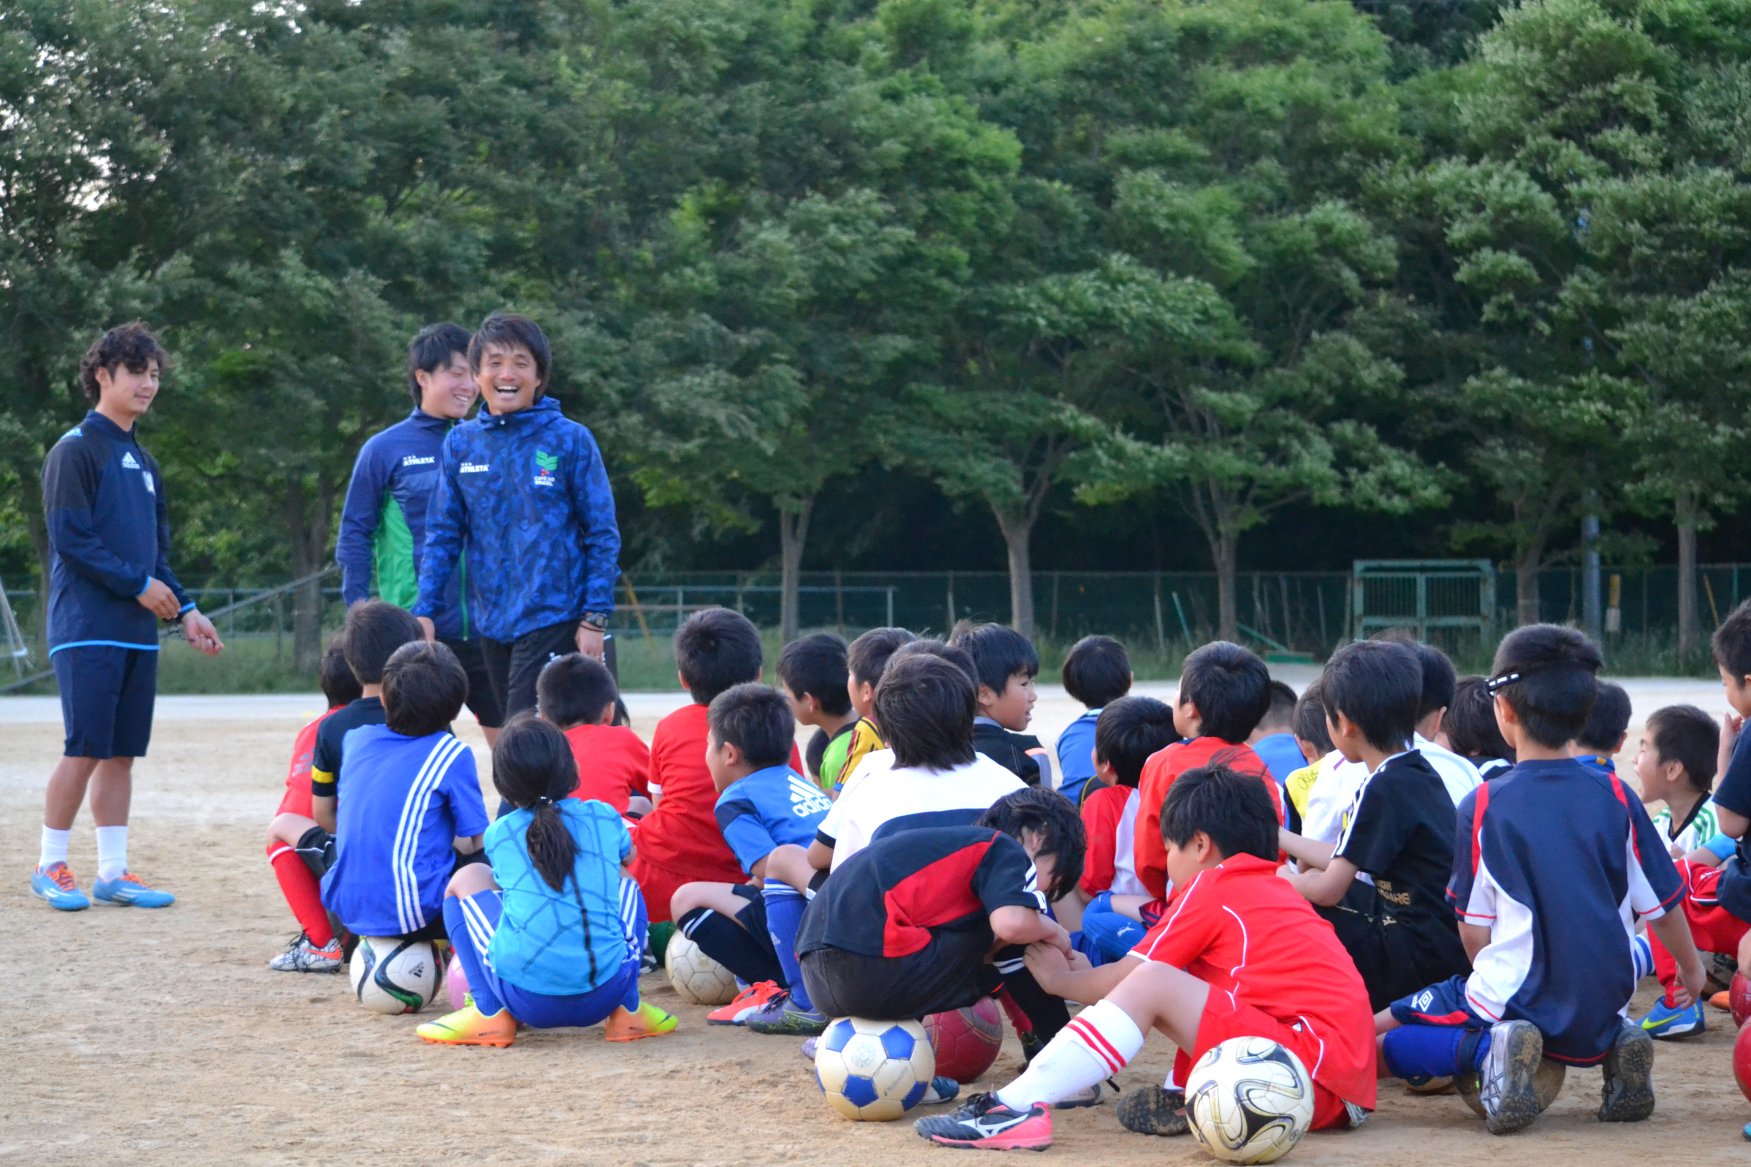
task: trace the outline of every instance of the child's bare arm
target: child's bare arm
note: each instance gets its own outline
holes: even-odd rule
[[[1305,868],[1325,868],[1331,861],[1335,848],[1332,844],[1310,839],[1284,828],[1279,828],[1279,848],[1293,858]]]
[[[1332,906],[1341,901],[1354,881],[1359,869],[1348,860],[1340,857],[1329,857],[1324,869],[1304,872],[1293,878],[1291,882],[1309,902],[1317,906]]]
[[[810,842],[807,852],[807,859],[810,865],[817,870],[830,870],[834,852],[833,848],[818,840]]]
[[[1111,896],[1108,902],[1111,909],[1132,919],[1142,922],[1141,908],[1152,900],[1150,896],[1132,894]]]
[[[996,938],[1006,944],[1023,945],[1044,942],[1066,953],[1070,950],[1069,938],[1063,927],[1045,913],[1032,908],[1007,905],[996,909],[989,914],[989,923]]]
[[[1490,928],[1483,926],[1460,922],[1458,926],[1459,935],[1469,960],[1475,961],[1477,956],[1489,942],[1491,937]]]
[[[312,817],[317,824],[332,835],[336,829],[336,812],[337,798],[333,796],[313,796],[312,801]]]
[[[1053,995],[1087,1004],[1104,999],[1139,963],[1129,957],[1097,967],[1091,967],[1086,956],[1076,951],[1067,955],[1048,945],[1037,944],[1029,947],[1025,956],[1026,965],[1042,989]]]

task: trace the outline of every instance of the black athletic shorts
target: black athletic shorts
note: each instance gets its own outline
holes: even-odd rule
[[[474,714],[479,725],[484,728],[500,728],[505,722],[502,703],[492,684],[479,639],[460,640],[440,638],[442,642],[454,652],[466,672],[468,683],[467,706]]]
[[[499,709],[505,719],[536,708],[536,684],[539,673],[551,659],[577,651],[576,639],[577,621],[569,620],[529,632],[509,642],[481,638],[480,648],[488,678],[499,704]]]
[[[799,957],[804,981],[815,1008],[830,1017],[854,1016],[876,1020],[920,1019],[925,1015],[970,1006],[989,992],[986,956],[993,941],[988,927],[962,931],[938,929],[925,949],[905,957],[877,957],[831,948],[815,950]]]
[[[311,826],[300,836],[295,847],[296,852],[310,870],[320,879],[335,864],[335,836],[320,826]]]

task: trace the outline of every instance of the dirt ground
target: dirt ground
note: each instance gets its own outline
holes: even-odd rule
[[[26,1164],[390,1163],[789,1164],[843,1163],[874,1167],[950,1158],[915,1138],[908,1123],[852,1124],[825,1107],[795,1041],[705,1025],[704,1009],[682,1004],[659,974],[645,978],[649,997],[682,1016],[680,1032],[662,1039],[611,1047],[598,1029],[527,1032],[509,1051],[428,1047],[412,1035],[419,1018],[372,1015],[349,1001],[343,977],[272,973],[265,966],[294,929],[263,855],[265,825],[278,802],[293,734],[320,709],[316,697],[161,698],[152,753],[136,770],[132,866],[181,899],[158,913],[98,905],[82,913],[55,913],[29,895],[26,878],[38,844],[42,784],[62,745],[56,699],[0,698],[0,853],[13,856],[13,873],[0,881],[0,981],[14,1070],[0,1096],[0,1162]],[[1349,1167],[1498,1161],[1595,1167],[1662,1162],[1743,1162],[1751,1151],[1739,1134],[1751,1111],[1732,1081],[1730,1019],[1712,1012],[1706,1036],[1659,1047],[1656,1115],[1629,1127],[1597,1124],[1598,1071],[1572,1073],[1559,1101],[1528,1131],[1497,1143],[1455,1097],[1411,1097],[1389,1082],[1374,1120],[1357,1132],[1309,1136],[1289,1161]],[[1210,1162],[1190,1139],[1149,1139],[1122,1131],[1110,1106],[1058,1114],[1053,1162],[1114,1167]],[[1719,712],[1720,690],[1695,681],[1629,682],[1638,714],[1681,699]],[[1043,689],[1034,729],[1048,740],[1080,710],[1058,690]],[[1161,1079],[1172,1049],[1158,1036],[1119,1080],[1126,1088]],[[655,693],[629,699],[641,734],[683,698]],[[84,888],[94,873],[94,843],[82,814],[71,860]],[[1021,1065],[1012,1036],[985,1086],[1006,1082]],[[472,723],[463,730],[487,773],[484,746]],[[1633,756],[1639,718],[1621,762]]]

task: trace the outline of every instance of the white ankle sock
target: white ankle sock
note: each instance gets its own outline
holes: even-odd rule
[[[95,828],[98,862],[98,879],[111,880],[118,878],[127,871],[127,825],[117,826],[100,826]]]
[[[1024,1109],[1036,1102],[1052,1104],[1095,1085],[1119,1071],[1137,1055],[1144,1043],[1144,1035],[1125,1011],[1107,1000],[1088,1007],[1052,1039],[1017,1080],[997,1091],[998,1100],[1015,1109]]]
[[[56,829],[44,826],[42,830],[39,861],[39,868],[46,868],[55,863],[64,863],[68,859],[71,829]]]

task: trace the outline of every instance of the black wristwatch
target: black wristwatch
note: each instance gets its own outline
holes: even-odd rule
[[[586,611],[582,616],[580,624],[591,628],[599,632],[605,632],[608,626],[611,617],[610,613],[594,611]]]

